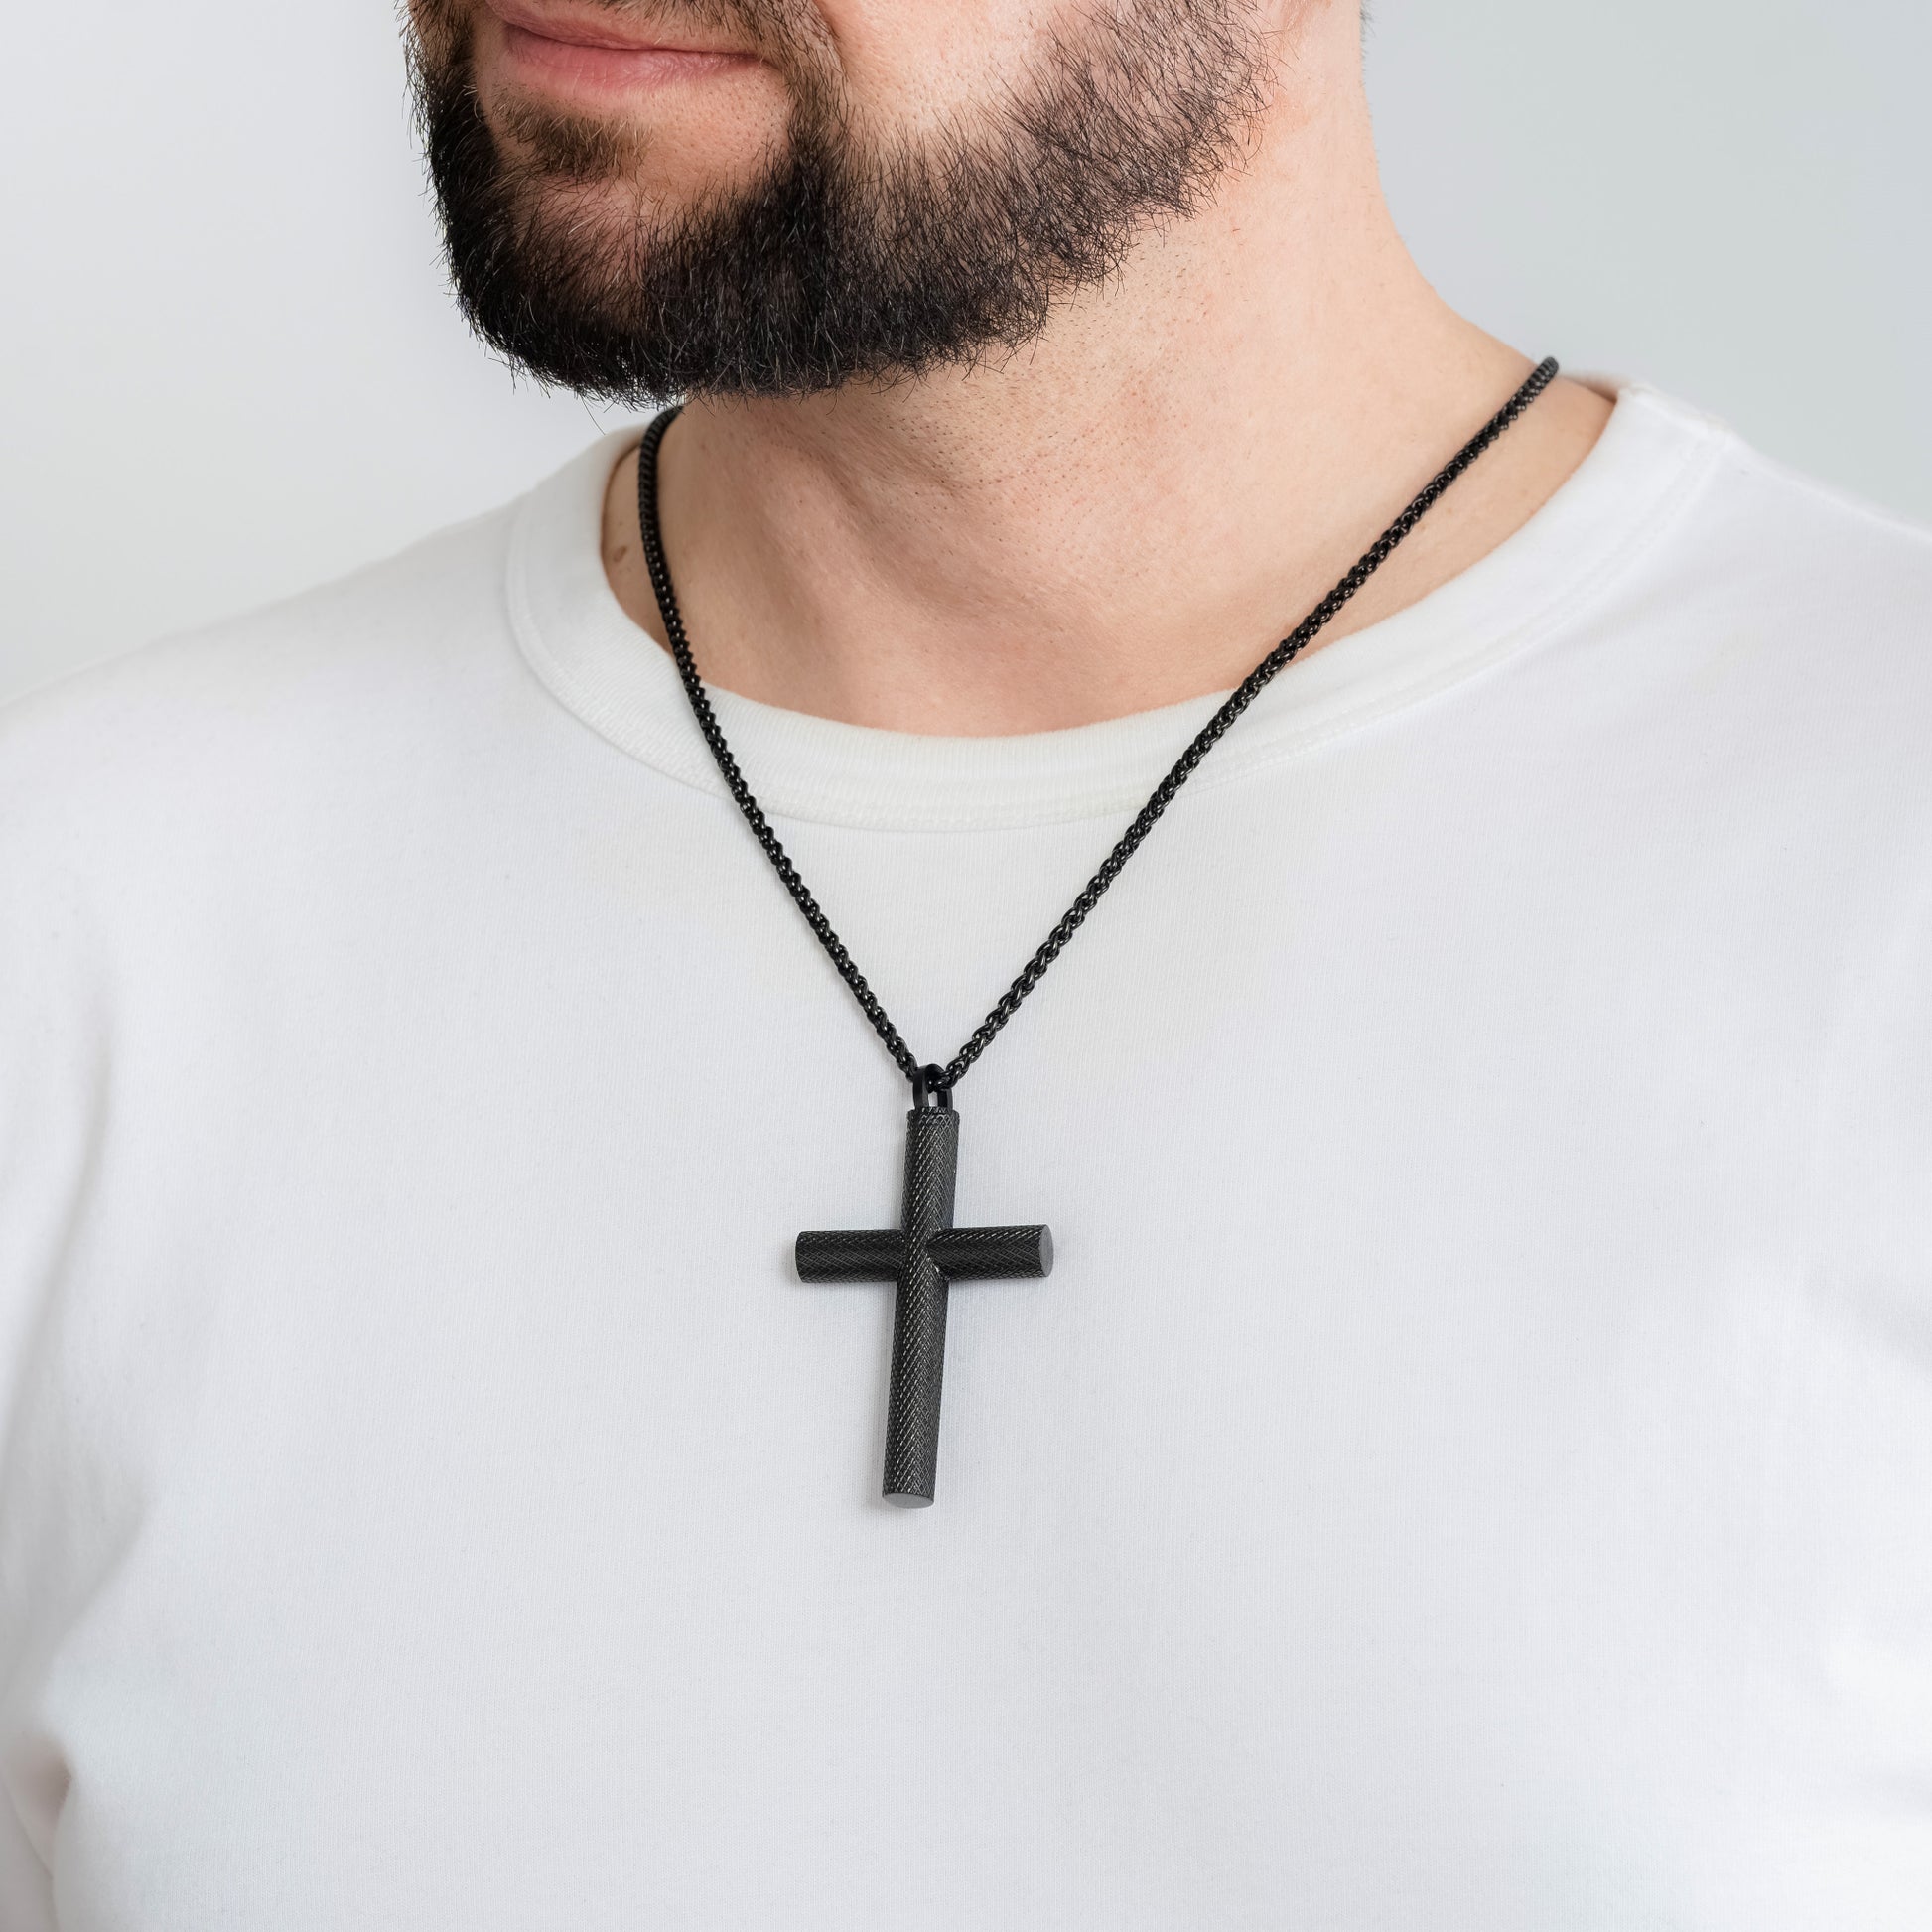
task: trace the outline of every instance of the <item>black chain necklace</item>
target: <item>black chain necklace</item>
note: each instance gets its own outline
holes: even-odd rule
[[[661,440],[682,405],[661,412],[644,431],[638,462],[638,520],[647,570],[672,653],[693,711],[728,789],[807,922],[913,1090],[905,1161],[902,1224],[899,1229],[800,1233],[795,1246],[798,1274],[807,1281],[889,1280],[897,1283],[883,1493],[888,1501],[909,1506],[930,1503],[934,1493],[948,1287],[953,1280],[1043,1278],[1053,1263],[1050,1232],[1042,1225],[954,1229],[952,1215],[959,1133],[951,1092],[1040,980],[1200,762],[1269,682],[1338,614],[1437,501],[1520,416],[1557,375],[1557,361],[1546,357],[1487,423],[1450,459],[1306,618],[1261,660],[1190,742],[1056,925],[952,1059],[944,1065],[919,1063],[798,873],[742,773],[699,676],[663,552],[657,507],[657,461]]]

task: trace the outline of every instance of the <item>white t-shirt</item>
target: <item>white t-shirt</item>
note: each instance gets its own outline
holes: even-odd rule
[[[59,683],[0,718],[0,1925],[70,1932],[1921,1932],[1932,1923],[1932,540],[1780,471],[1695,411],[1629,386],[1595,452],[1519,535],[1412,608],[1290,666],[1215,751],[1047,978],[961,1087],[960,1221],[1049,1223],[1052,1277],[954,1289],[937,1507],[879,1502],[891,1286],[800,1284],[796,1231],[896,1223],[907,1092],[719,785],[668,659],[621,615],[598,561],[611,437],[522,500],[320,592]],[[1045,932],[1215,700],[1033,738],[935,741],[823,722],[720,694],[722,724],[801,869],[921,1058],[949,1055]]]

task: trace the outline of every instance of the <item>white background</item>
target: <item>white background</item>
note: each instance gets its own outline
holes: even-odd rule
[[[295,7],[278,0],[90,0],[19,10],[8,25],[0,217],[0,698],[157,634],[302,587],[514,494],[604,426],[583,402],[516,383],[468,339],[445,292],[406,106],[395,17],[375,0]],[[1718,411],[1767,450],[1893,507],[1932,520],[1932,7],[1915,0],[1379,0],[1368,66],[1391,200],[1424,268],[1463,311],[1531,352],[1557,352],[1569,366],[1642,375]]]

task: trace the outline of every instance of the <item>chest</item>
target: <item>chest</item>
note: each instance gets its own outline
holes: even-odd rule
[[[651,879],[640,929],[629,876],[567,878],[544,943],[483,971],[487,932],[441,915],[412,936],[405,965],[332,942],[326,978],[289,961],[250,1035],[207,1037],[193,1150],[153,1130],[109,1176],[87,1272],[49,1342],[35,1436],[45,1524],[86,1522],[88,1548],[46,1534],[48,1600],[71,1604],[32,1719],[73,1780],[60,1838],[77,1922],[119,1932],[158,1923],[341,1923],[1111,1925],[1233,1923],[1624,1925],[1748,1863],[1729,1802],[1757,1741],[1798,1734],[1817,1606],[1763,1595],[1825,1533],[1810,1501],[1766,1513],[1787,1442],[1795,1287],[1805,1274],[1806,1049],[1761,1050],[1795,1009],[1730,997],[1721,951],[1601,954],[1593,933],[1519,915],[1499,947],[1467,903],[1342,892],[1317,864],[1296,878],[1309,918],[1223,893],[1192,922],[1165,916],[1190,848],[1180,839],[987,1061],[959,1094],[957,1220],[1052,1224],[1051,1278],[961,1282],[951,1298],[939,1504],[913,1516],[881,1507],[893,1289],[797,1280],[797,1232],[899,1220],[904,1105],[806,940]],[[935,1035],[1035,919],[1029,884],[970,948],[891,947],[893,872],[853,870],[847,918],[889,968],[939,955],[903,1011]]]

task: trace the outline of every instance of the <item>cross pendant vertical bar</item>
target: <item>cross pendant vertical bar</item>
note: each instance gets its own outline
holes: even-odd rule
[[[956,1229],[952,1226],[960,1124],[945,1086],[920,1084],[917,1103],[907,1116],[901,1225],[897,1230],[806,1231],[796,1238],[796,1267],[802,1281],[817,1282],[894,1280],[897,1286],[882,1493],[886,1501],[904,1507],[927,1506],[934,1498],[949,1290],[953,1280],[1043,1278],[1053,1265],[1050,1231],[1041,1225]]]
[[[955,1193],[958,1144],[958,1114],[947,1107],[916,1109],[908,1114],[902,1208],[903,1257],[897,1277],[888,1409],[883,1493],[888,1500],[914,1505],[931,1502],[934,1493],[950,1283],[928,1252],[932,1235],[951,1227]]]

